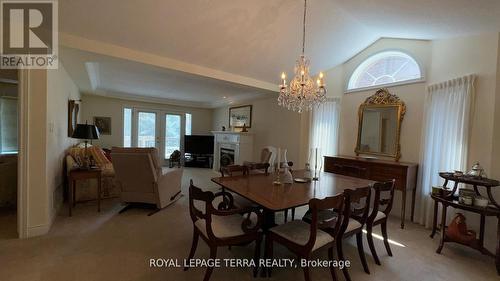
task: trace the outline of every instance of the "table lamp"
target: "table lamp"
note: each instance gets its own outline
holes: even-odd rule
[[[99,139],[99,132],[98,128],[94,125],[90,125],[86,124],[77,124],[77,125],[72,135],[72,138],[79,139],[83,139],[85,143],[85,150],[84,154],[85,154],[84,164],[84,168],[88,168],[89,164],[87,150],[88,141],[91,140],[95,139]]]

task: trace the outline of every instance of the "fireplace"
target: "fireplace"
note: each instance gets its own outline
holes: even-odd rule
[[[220,148],[220,167],[223,167],[234,164],[235,162],[235,151],[234,149],[226,148]]]
[[[215,131],[212,131],[215,137],[214,144],[214,151],[213,170],[219,172],[221,167],[233,164],[238,165],[242,165],[244,161],[253,161],[253,134],[248,132]]]

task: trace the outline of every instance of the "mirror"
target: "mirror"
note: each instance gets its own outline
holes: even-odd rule
[[[405,104],[396,96],[391,94],[385,89],[380,89],[373,95],[366,99],[364,103],[360,105],[359,112],[359,118],[358,137],[356,149],[356,155],[362,154],[377,155],[395,158],[397,162],[401,156],[400,149],[400,131],[401,125],[406,109]]]

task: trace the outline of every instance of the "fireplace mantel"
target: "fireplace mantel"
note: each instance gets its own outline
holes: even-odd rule
[[[226,134],[243,135],[253,135],[253,133],[249,132],[242,132],[226,131],[211,131],[214,135],[219,134]]]
[[[234,150],[234,164],[238,164],[240,165],[245,161],[253,161],[253,138],[254,134],[249,132],[216,131],[211,131],[214,135],[214,159],[213,170],[218,171],[220,170],[220,162],[221,148],[227,149]]]

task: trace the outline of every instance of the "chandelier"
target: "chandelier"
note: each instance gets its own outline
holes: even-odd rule
[[[320,72],[316,80],[309,75],[309,60],[304,56],[305,46],[306,16],[307,6],[307,0],[305,0],[304,3],[303,26],[302,49],[302,54],[296,62],[294,70],[295,76],[288,86],[287,84],[285,71],[282,73],[281,78],[280,91],[278,99],[278,104],[290,110],[297,111],[300,113],[305,110],[312,110],[313,106],[318,105],[326,100],[326,90],[324,82],[324,76],[322,72]]]

